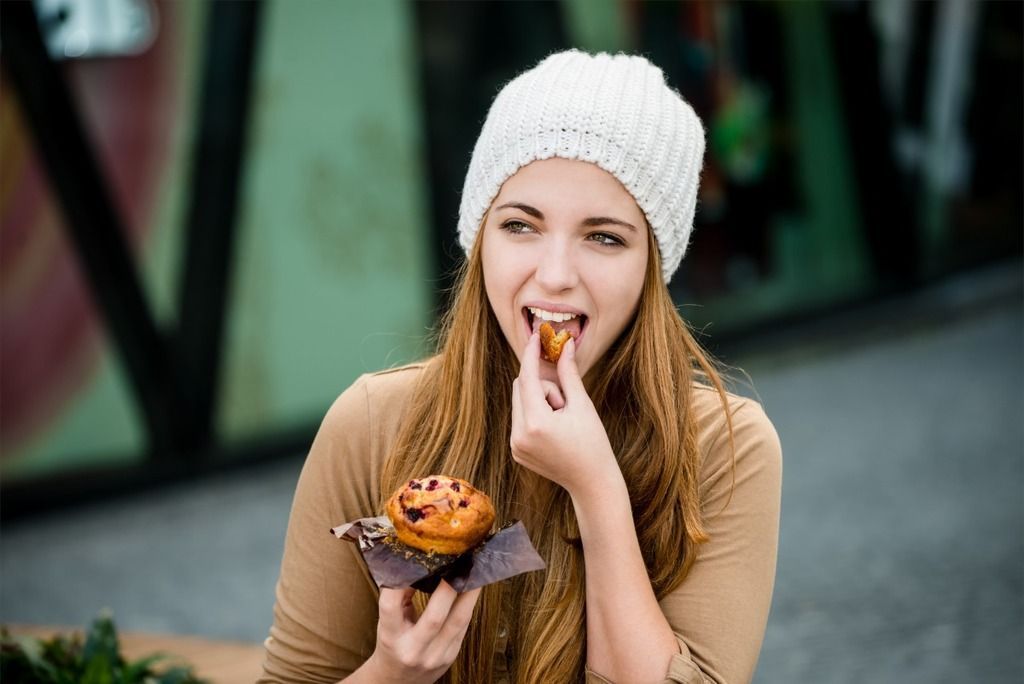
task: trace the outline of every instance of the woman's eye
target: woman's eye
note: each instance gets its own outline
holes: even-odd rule
[[[518,220],[509,220],[502,224],[501,225],[501,229],[513,235],[523,234],[528,232],[532,232],[533,229],[527,224]]]
[[[626,243],[620,238],[610,233],[594,233],[588,238],[602,245],[611,246],[622,246]]]

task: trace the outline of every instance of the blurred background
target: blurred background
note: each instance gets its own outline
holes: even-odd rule
[[[682,313],[722,361],[746,371],[781,436],[785,457],[782,535],[776,593],[757,682],[1020,681],[1024,678],[1024,292],[1022,200],[1022,3],[993,1],[673,2],[586,0],[547,2],[3,0],[0,22],[0,622],[79,625],[111,606],[122,628],[258,642],[267,633],[291,495],[304,454],[328,405],[357,375],[422,357],[460,253],[455,236],[461,180],[490,101],[507,79],[564,47],[642,53],[657,64],[706,122],[708,146],[692,246],[670,289]]]

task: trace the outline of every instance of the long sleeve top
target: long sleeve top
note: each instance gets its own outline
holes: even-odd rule
[[[340,523],[378,514],[381,467],[399,429],[405,404],[424,365],[418,364],[362,376],[335,401],[324,419],[301,472],[291,510],[266,655],[261,683],[336,682],[354,671],[373,653],[376,640],[378,591],[354,544],[338,541],[329,531]],[[660,605],[678,640],[679,652],[672,660],[664,682],[749,682],[753,675],[765,630],[775,575],[781,495],[781,448],[776,432],[758,402],[729,394],[734,433],[735,459],[729,445],[724,411],[716,391],[694,384],[692,406],[699,424],[698,442],[702,458],[700,495],[709,541],[698,547],[696,561],[682,584],[660,600]],[[499,632],[494,682],[507,681],[507,634]],[[586,672],[588,684],[608,681],[596,673]]]

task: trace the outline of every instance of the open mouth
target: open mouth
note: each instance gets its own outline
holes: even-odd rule
[[[534,307],[523,307],[522,312],[528,335],[538,331],[542,323],[548,322],[557,334],[563,330],[567,331],[574,339],[577,347],[581,344],[583,335],[587,327],[588,317],[584,314],[577,314],[565,312],[556,312],[548,311]]]

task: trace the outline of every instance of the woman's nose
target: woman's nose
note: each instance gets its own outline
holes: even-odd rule
[[[555,241],[543,247],[535,274],[535,278],[539,285],[547,291],[554,293],[561,292],[576,286],[579,281],[579,274],[575,258],[570,246],[559,241]]]

